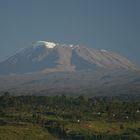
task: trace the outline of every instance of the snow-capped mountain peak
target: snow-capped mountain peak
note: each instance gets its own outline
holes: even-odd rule
[[[83,47],[82,47],[78,45],[69,45],[50,42],[44,41],[37,41],[33,46],[19,51],[15,54],[6,59],[1,62],[0,63],[0,75],[5,74],[9,74],[13,73],[16,74],[20,74],[38,72],[42,73],[46,72],[75,71],[81,71],[92,70],[94,71],[98,69],[123,69],[132,70],[136,69],[135,65],[132,63],[126,58],[115,53],[101,49],[100,51],[93,48]]]
[[[34,48],[35,46],[35,48],[40,46],[44,46],[48,48],[52,48],[56,47],[56,44],[52,42],[42,41],[37,41],[33,46]]]
[[[109,52],[107,50],[103,49],[99,50],[102,52]]]

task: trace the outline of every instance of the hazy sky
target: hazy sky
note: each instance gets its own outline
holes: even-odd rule
[[[0,59],[4,58],[14,52],[18,49],[29,46],[35,41],[40,40],[45,40],[52,41],[60,43],[75,44],[79,44],[100,49],[105,49],[115,51],[121,54],[127,56],[131,60],[136,63],[140,64],[140,4],[140,0],[0,0]]]

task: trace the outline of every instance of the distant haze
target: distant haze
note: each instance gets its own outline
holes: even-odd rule
[[[37,40],[44,40],[61,43],[72,44],[79,44],[84,46],[91,47],[104,50],[109,50],[117,52],[129,58],[133,62],[140,65],[140,14],[140,0],[14,0],[10,1],[6,0],[1,0],[0,3],[0,59],[2,59],[19,49],[30,46]]]

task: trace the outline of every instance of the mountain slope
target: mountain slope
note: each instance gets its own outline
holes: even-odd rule
[[[48,95],[52,95],[65,94],[70,96],[84,95],[92,96],[97,95],[108,95],[131,94],[140,94],[140,72],[138,68],[126,58],[115,53],[104,50],[97,50],[92,48],[82,47],[78,45],[68,45],[42,41],[38,41],[32,46],[21,50],[4,60],[0,62],[0,92],[9,91],[15,94],[25,94]]]
[[[56,44],[54,43],[42,41],[37,41],[32,47],[26,48],[20,51],[6,59],[1,62],[0,63],[0,73],[1,75],[6,74],[16,74],[33,73],[38,72],[40,73],[51,72],[72,71],[87,70],[106,69],[128,69],[133,70],[131,69],[136,69],[135,65],[133,64],[127,59],[126,58],[114,53],[106,51],[107,50],[97,50],[92,48],[82,47],[75,45]]]
[[[0,76],[0,91],[8,91],[14,94],[25,94],[46,95],[54,95],[65,94],[70,96],[85,95],[89,96],[106,95],[111,95],[129,94],[131,95],[136,94],[140,94],[140,71],[125,71],[127,70],[121,71],[103,70],[100,70],[96,71],[87,71],[65,72],[59,72],[40,74],[28,74],[18,75],[4,76]]]

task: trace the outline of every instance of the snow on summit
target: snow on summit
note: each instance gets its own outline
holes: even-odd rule
[[[35,47],[44,46],[48,48],[53,48],[57,45],[55,43],[51,42],[42,41],[38,41],[32,46]]]
[[[107,52],[107,50],[103,49],[99,50],[102,52]]]

